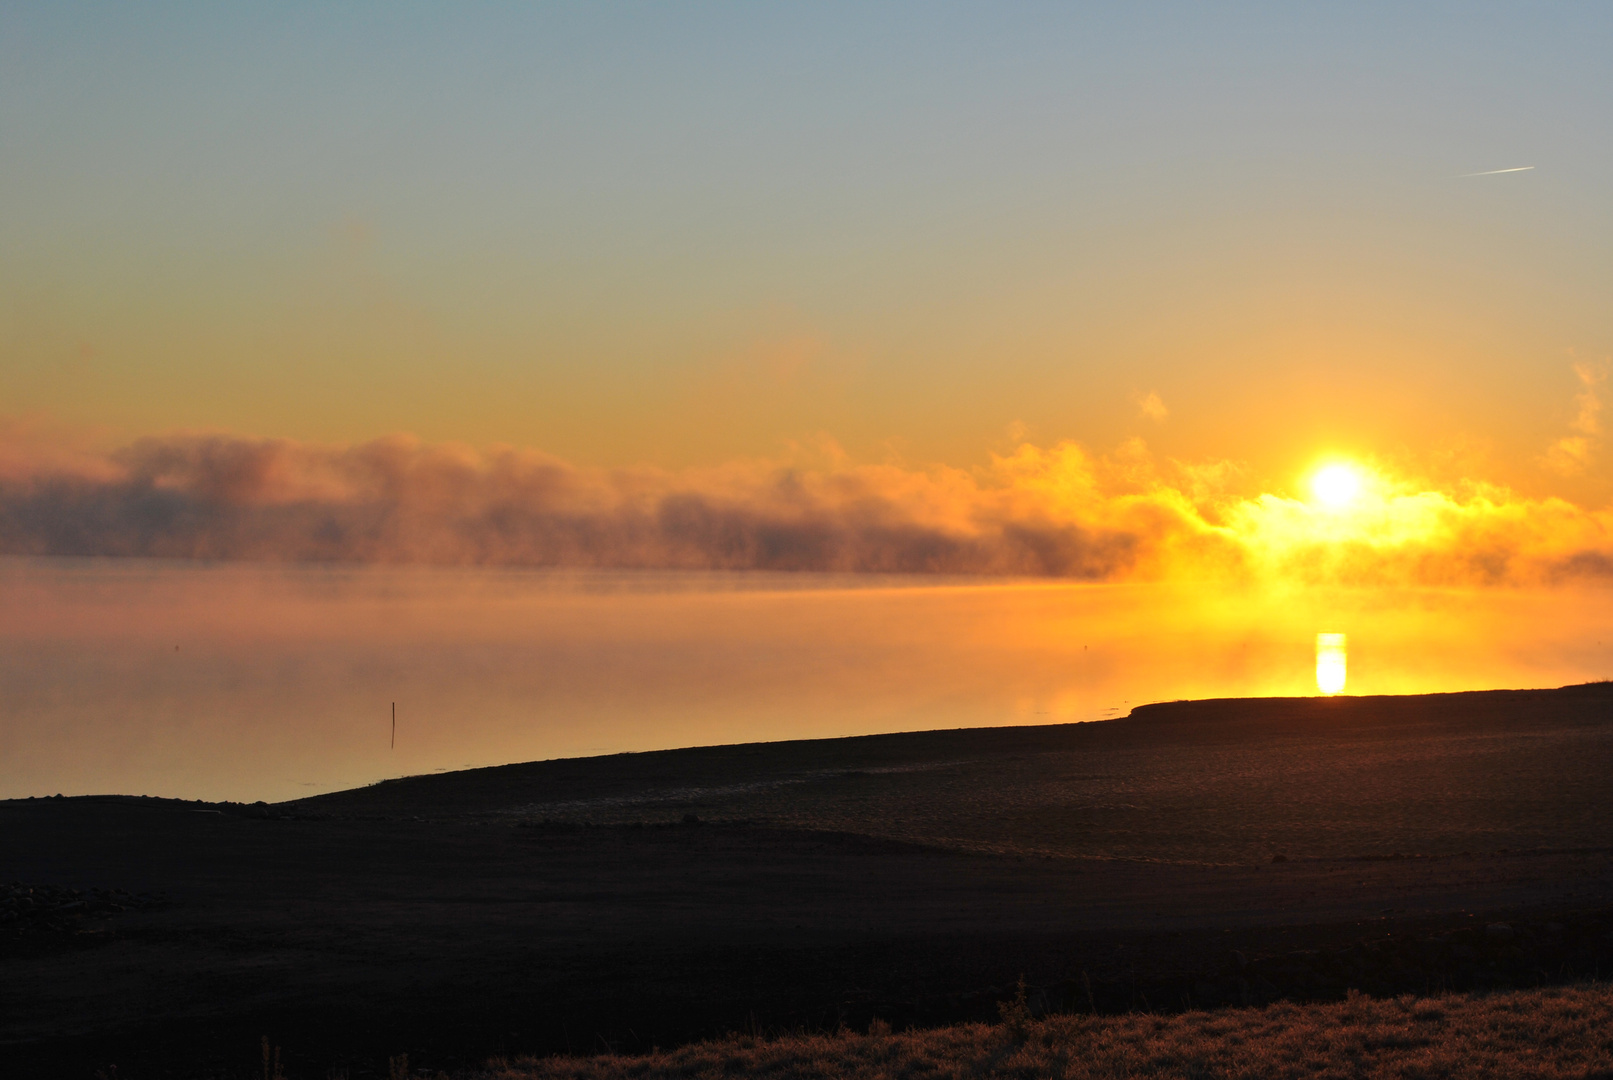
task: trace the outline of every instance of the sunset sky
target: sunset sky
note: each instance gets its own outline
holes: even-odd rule
[[[1315,467],[1339,459],[1359,464],[1377,530],[1432,530],[1467,556],[1518,543],[1555,567],[1608,554],[1610,482],[1600,413],[1613,346],[1613,78],[1613,10],[1603,5],[715,5],[106,5],[10,3],[0,14],[0,539],[12,553],[119,553],[87,533],[110,529],[132,553],[527,560],[482,538],[471,555],[436,539],[314,550],[316,525],[235,521],[232,536],[130,542],[128,522],[83,510],[93,485],[146,483],[204,501],[280,506],[401,498],[426,518],[505,498],[561,500],[571,520],[637,503],[688,495],[776,520],[809,503],[844,527],[873,501],[885,526],[973,540],[1040,521],[1085,530],[1078,555],[838,556],[779,568],[942,569],[1110,576],[1189,503],[1188,548],[1206,528],[1288,536]],[[663,535],[631,564],[750,565],[707,546],[685,559]],[[440,490],[402,497],[392,467],[437,476]],[[217,480],[217,455],[257,460],[250,483]],[[62,475],[82,485],[69,513],[37,486]]]
[[[1141,701],[1331,691],[1361,694],[1546,686],[1613,676],[1613,413],[1613,8],[1605,4],[108,4],[0,4],[0,646],[0,795],[124,791],[277,799],[412,771],[692,744],[1117,717]],[[1336,667],[1318,672],[1316,642],[1339,642]]]

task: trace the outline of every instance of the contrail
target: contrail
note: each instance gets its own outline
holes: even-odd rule
[[[1462,178],[1471,177],[1482,176],[1533,170],[1536,166],[1525,166],[1519,167],[1484,171],[1465,174],[1461,174]]]

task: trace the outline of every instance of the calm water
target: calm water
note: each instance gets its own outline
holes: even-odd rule
[[[107,792],[244,800],[290,798],[402,774],[535,759],[701,744],[938,728],[1103,719],[1146,701],[1191,697],[1315,693],[1315,639],[1319,631],[1348,633],[1348,694],[1557,685],[1613,676],[1613,592],[1580,588],[1558,591],[1251,591],[1240,588],[741,574],[537,571],[181,564],[127,560],[0,560],[0,797]],[[391,748],[391,702],[398,702],[397,747]]]

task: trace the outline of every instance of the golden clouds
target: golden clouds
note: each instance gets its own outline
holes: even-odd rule
[[[1345,514],[1269,494],[1241,502],[1228,511],[1228,530],[1236,539],[1246,570],[1260,578],[1313,583],[1459,585],[1541,584],[1580,574],[1606,574],[1613,570],[1613,519],[1605,512],[1590,512],[1559,499],[1523,500],[1503,489],[1474,484],[1462,493],[1423,491],[1384,483],[1379,491],[1363,491]]]
[[[1548,582],[1572,576],[1613,574],[1613,516],[1556,499],[1524,499],[1501,487],[1471,481],[1442,492],[1356,464],[1346,468],[1354,489],[1347,500],[1309,499],[1236,490],[1247,480],[1232,464],[1160,462],[1136,439],[1103,456],[1066,441],[1046,448],[1026,443],[976,469],[855,464],[833,453],[808,461],[743,461],[701,470],[584,468],[532,450],[433,445],[400,436],[350,446],[213,435],[142,439],[108,455],[58,452],[0,430],[0,550],[9,553],[497,565],[684,568],[1005,575],[1100,580],[1229,579],[1281,583],[1492,585]]]

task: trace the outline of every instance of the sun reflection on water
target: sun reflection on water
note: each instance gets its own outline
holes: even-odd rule
[[[1330,696],[1342,693],[1346,683],[1347,665],[1347,641],[1345,633],[1323,633],[1316,634],[1316,680],[1319,693]]]

